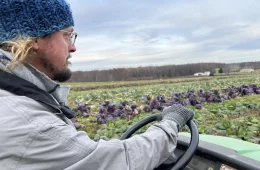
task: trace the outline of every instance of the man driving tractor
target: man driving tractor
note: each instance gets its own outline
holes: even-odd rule
[[[69,87],[56,83],[67,81],[73,72],[69,69],[71,54],[76,51],[75,42],[77,35],[74,31],[74,22],[69,4],[64,0],[0,0],[0,7],[0,112],[1,116],[0,131],[0,169],[38,170],[48,169],[57,170],[61,169],[118,170],[146,170],[155,168],[172,156],[177,144],[177,134],[193,116],[193,112],[180,105],[173,105],[162,112],[163,117],[161,121],[150,126],[145,133],[123,140],[115,139],[107,141],[101,139],[97,141],[92,141],[84,131],[77,131],[70,120],[75,114],[66,106],[66,98],[69,92]]]

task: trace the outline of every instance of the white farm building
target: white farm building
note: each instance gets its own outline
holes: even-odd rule
[[[254,72],[254,69],[241,69],[240,72],[248,72],[246,73]]]
[[[198,73],[195,73],[194,76],[209,76],[211,74],[209,73],[211,72],[207,71],[203,73],[202,72]]]

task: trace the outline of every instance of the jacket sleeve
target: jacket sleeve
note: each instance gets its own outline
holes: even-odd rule
[[[146,132],[123,141],[117,140],[116,139],[108,141],[100,140],[97,142],[92,141],[85,132],[77,132],[69,125],[46,125],[39,133],[34,140],[29,148],[27,153],[34,161],[30,162],[36,165],[35,162],[36,156],[39,157],[38,160],[45,160],[47,165],[46,169],[56,169],[79,170],[125,170],[152,170],[166,160],[173,152],[176,146],[176,133],[173,129],[177,130],[175,123],[164,121],[150,127]],[[47,163],[52,161],[53,165],[49,164]],[[33,154],[28,151],[34,152]],[[27,164],[31,166],[33,164]]]
[[[81,161],[74,164],[67,168],[69,170],[79,169],[83,169],[114,170],[152,170],[162,163],[168,158],[173,155],[173,152],[176,147],[176,134],[177,128],[175,123],[168,121],[163,121],[152,126],[144,133],[140,135],[136,135],[128,139],[123,141],[117,140],[112,140],[108,141],[100,140],[97,142],[96,147],[91,153],[91,154],[82,159]]]
[[[90,139],[86,133],[82,131],[78,131],[71,125],[67,124],[46,109],[44,109],[37,103],[30,102],[24,105],[19,104],[11,98],[6,98],[2,103],[2,113],[9,112],[10,114],[6,115],[5,119],[13,123],[9,126],[0,125],[5,127],[5,131],[0,131],[4,136],[4,140],[9,143],[1,143],[0,146],[4,148],[10,146],[9,151],[13,150],[12,155],[2,156],[8,159],[12,159],[13,165],[17,169],[24,170],[53,169],[58,170],[62,169],[71,170],[152,170],[166,160],[173,152],[176,146],[177,127],[175,123],[167,120],[157,123],[148,128],[146,132],[140,135],[136,135],[126,140],[121,141],[116,139],[107,141],[101,140],[96,142]],[[6,169],[10,169],[4,160],[0,165],[5,165]]]

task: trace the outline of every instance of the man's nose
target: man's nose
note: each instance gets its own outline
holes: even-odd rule
[[[70,52],[71,53],[76,52],[76,46],[74,45],[70,45],[69,53]]]

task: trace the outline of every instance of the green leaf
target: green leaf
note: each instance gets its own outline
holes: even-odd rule
[[[96,140],[100,139],[100,135],[96,134],[94,137],[94,140]]]
[[[113,139],[119,139],[121,137],[119,135],[115,134],[110,138]]]
[[[216,107],[209,107],[209,109],[208,109],[210,112],[215,114],[218,113],[219,109]]]
[[[231,111],[234,111],[236,108],[236,104],[234,103],[228,103],[227,105],[226,103],[226,108]]]
[[[230,135],[234,135],[233,129],[232,128],[228,128],[226,131],[226,135],[229,136]]]
[[[218,129],[221,130],[226,130],[226,128],[221,124],[223,123],[218,123],[214,126]]]
[[[119,129],[120,133],[123,133],[128,129],[127,126],[123,126]]]
[[[238,130],[237,135],[240,137],[245,137],[247,133],[246,129],[244,127],[240,126],[239,128],[238,126]]]
[[[98,135],[100,136],[104,136],[104,133],[107,131],[103,129],[99,129],[97,132]]]
[[[231,126],[231,122],[228,120],[224,120],[222,123],[223,127],[226,129],[230,128]]]
[[[259,129],[259,127],[257,126],[250,126],[247,128],[251,131],[258,131]]]
[[[205,126],[201,126],[197,128],[199,129],[198,130],[200,134],[204,134],[205,132]]]
[[[258,123],[260,120],[259,120],[255,118],[253,118],[251,122],[254,123]]]

